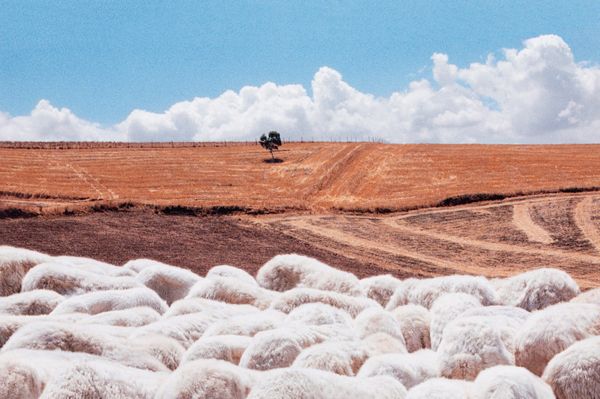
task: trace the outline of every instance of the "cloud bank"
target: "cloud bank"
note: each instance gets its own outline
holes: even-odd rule
[[[13,117],[0,111],[0,140],[114,140],[147,141],[194,140],[199,141],[254,139],[264,131],[279,130],[287,139],[366,139],[372,137],[395,143],[430,142],[451,143],[533,143],[600,142],[600,67],[576,61],[569,46],[557,35],[543,35],[523,41],[522,49],[504,49],[500,60],[489,54],[485,63],[473,63],[463,69],[450,63],[448,55],[439,53],[432,54],[432,78],[412,81],[404,91],[392,93],[389,97],[377,97],[357,90],[344,81],[340,73],[328,67],[321,67],[313,77],[310,94],[301,84],[279,85],[269,82],[259,87],[245,86],[239,92],[227,91],[215,98],[200,97],[176,103],[161,114],[135,109],[121,122],[113,126],[103,126],[80,118],[67,108],[58,108],[42,99],[29,115]]]

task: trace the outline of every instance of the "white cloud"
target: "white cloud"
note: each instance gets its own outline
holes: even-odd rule
[[[232,140],[248,138],[254,139],[266,130],[272,129],[299,132],[309,128],[307,111],[313,106],[303,87],[299,85],[278,86],[273,83],[267,83],[259,87],[243,87],[238,94],[229,90],[216,98],[196,98],[192,100],[176,103],[163,113],[158,114],[135,109],[124,121],[117,125],[116,129],[125,133],[131,140],[172,140]]]
[[[279,130],[287,138],[337,139],[378,137],[391,142],[526,142],[600,142],[600,68],[584,63],[577,63],[568,45],[557,35],[545,35],[525,40],[521,49],[505,49],[500,60],[489,54],[485,63],[474,63],[463,69],[450,63],[448,55],[440,53],[432,54],[433,70],[432,80],[412,81],[406,90],[381,98],[357,90],[344,81],[340,73],[328,67],[321,67],[316,73],[311,83],[312,95],[302,85],[277,85],[270,82],[258,87],[246,86],[238,92],[228,91],[215,98],[200,97],[176,103],[163,113],[156,113],[135,109],[123,122],[107,127],[78,118],[67,108],[57,109],[45,100],[40,101],[30,115],[13,117],[0,112],[0,140],[105,140],[123,139],[139,141],[174,140],[234,140],[253,139],[267,130]]]
[[[442,86],[446,86],[451,84],[455,82],[457,75],[458,70],[457,66],[448,63],[448,55],[440,53],[434,53],[431,58],[434,64],[433,71],[433,76],[436,82]]]
[[[495,63],[473,64],[468,68],[459,71],[459,75],[473,92],[481,96],[488,96],[496,101],[514,134],[527,137],[540,136],[540,140],[553,135],[560,135],[561,131],[574,127],[578,127],[585,130],[595,121],[600,120],[600,113],[598,108],[600,96],[600,87],[598,83],[600,71],[597,67],[588,67],[575,63],[571,50],[560,37],[553,35],[546,35],[524,41],[525,48],[519,51],[512,49],[504,51],[505,59]],[[589,137],[598,141],[599,133],[589,132],[596,137]]]
[[[102,128],[99,124],[90,122],[77,117],[69,108],[56,108],[46,100],[40,100],[29,115],[12,117],[5,113],[0,113],[0,140],[40,141],[63,140],[118,140],[126,138],[123,134],[113,129]]]

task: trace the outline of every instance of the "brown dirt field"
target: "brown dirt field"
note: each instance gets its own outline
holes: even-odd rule
[[[395,210],[432,205],[448,197],[466,194],[483,193],[513,194],[519,192],[555,191],[567,187],[600,187],[600,145],[548,145],[540,146],[506,145],[393,145],[370,143],[289,143],[277,154],[284,162],[271,164],[262,161],[269,156],[261,147],[252,144],[241,145],[171,148],[167,146],[129,148],[124,145],[58,149],[46,148],[22,149],[0,145],[0,206],[47,210],[62,209],[68,204],[73,208],[88,206],[95,201],[130,201],[141,204],[178,205],[199,207],[230,206],[258,209],[306,209],[323,213],[341,208],[349,210],[381,208]]]
[[[507,276],[537,267],[558,267],[570,273],[583,288],[600,287],[600,253],[589,240],[597,237],[600,217],[600,193],[549,195],[446,208],[425,209],[387,215],[298,214],[219,216],[171,216],[136,209],[117,212],[101,212],[72,216],[48,216],[29,218],[0,219],[0,244],[21,246],[55,254],[87,256],[118,264],[134,258],[147,257],[186,267],[202,274],[216,264],[230,264],[244,268],[253,273],[266,261],[276,254],[293,252],[315,257],[336,267],[351,271],[361,277],[377,274],[390,273],[402,278],[414,276],[434,276],[448,274],[479,274],[491,277]],[[549,233],[554,241],[545,244],[519,230],[514,224],[515,212],[519,215],[523,209],[536,209],[538,215],[531,220]],[[580,225],[582,220],[587,221],[584,233]]]
[[[377,265],[357,262],[333,251],[316,247],[307,242],[283,235],[272,229],[260,229],[236,217],[211,217],[171,216],[139,211],[111,212],[71,216],[0,219],[0,245],[9,245],[37,250],[54,255],[66,255],[85,256],[119,265],[136,258],[150,258],[188,268],[203,275],[214,265],[228,264],[243,268],[253,273],[270,258],[281,253],[300,253],[321,259],[336,267],[354,271],[357,275],[366,276],[383,272]]]
[[[569,187],[594,188],[600,187],[600,145],[578,146],[389,145],[366,143],[291,143],[279,155],[284,163],[263,163],[268,154],[258,146],[249,145],[192,147],[144,146],[129,148],[122,145],[78,148],[0,148],[0,210],[10,208],[43,214],[32,218],[0,218],[0,243],[30,248],[54,254],[88,256],[120,265],[132,258],[147,257],[182,266],[203,273],[216,264],[230,264],[254,271],[275,254],[295,252],[312,256],[362,277],[389,272],[399,277],[430,276],[458,273],[482,274],[491,277],[506,276],[541,266],[559,267],[570,273],[584,289],[600,285],[600,191],[551,193]],[[514,194],[519,192],[540,194],[441,208],[426,208],[449,197],[482,193]],[[200,208],[231,207],[247,212],[228,216],[172,216],[153,206],[179,206]],[[110,205],[119,211],[98,211],[98,204]],[[130,202],[141,206],[115,208],[120,203]],[[254,215],[252,210],[264,210],[266,215]],[[408,211],[384,213],[412,208],[423,208]]]
[[[554,267],[563,269],[572,275],[583,288],[600,287],[600,253],[591,242],[599,235],[598,225],[589,221],[596,221],[600,218],[599,193],[581,194],[565,194],[507,200],[495,203],[473,204],[453,208],[416,210],[411,212],[380,216],[340,215],[301,215],[295,216],[277,215],[258,218],[256,222],[317,246],[340,253],[359,262],[369,262],[400,276],[431,276],[456,273],[479,274],[491,277],[507,276],[537,267]],[[529,237],[514,225],[514,219],[521,216],[522,209],[534,209],[539,210],[548,209],[544,222],[546,227],[552,224],[553,230],[546,230],[554,241],[546,243],[540,242],[538,237]],[[587,221],[585,231],[580,226],[582,220]],[[489,229],[492,234],[484,234]],[[541,228],[545,225],[535,224]]]

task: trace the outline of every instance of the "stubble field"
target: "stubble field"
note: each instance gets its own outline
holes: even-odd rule
[[[107,201],[129,201],[140,204],[204,207],[225,206],[256,210],[303,210],[325,212],[336,210],[403,210],[409,208],[431,206],[449,197],[475,193],[503,194],[551,192],[567,188],[587,188],[600,186],[600,145],[500,146],[474,145],[391,145],[371,143],[289,143],[276,155],[284,162],[267,164],[268,154],[257,145],[223,145],[172,148],[168,146],[129,148],[123,144],[113,148],[97,147],[66,149],[25,149],[0,147],[0,206],[38,205],[38,209]]]

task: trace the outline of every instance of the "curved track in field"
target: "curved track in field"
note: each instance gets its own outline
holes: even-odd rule
[[[591,195],[583,198],[576,206],[574,212],[574,219],[576,224],[588,241],[595,247],[598,252],[600,252],[600,232],[592,220],[592,216],[594,213],[594,201],[597,197]]]
[[[525,233],[530,241],[538,242],[544,244],[551,244],[553,240],[550,234],[532,220],[530,213],[530,205],[526,203],[521,204],[517,204],[513,206],[513,222],[517,228]]]
[[[309,245],[324,247],[378,267],[401,276],[427,276],[456,273],[481,274],[492,277],[509,275],[529,269],[546,266],[562,268],[574,276],[583,288],[600,284],[600,275],[597,271],[600,261],[600,253],[589,252],[576,245],[567,248],[558,244],[552,237],[559,238],[562,231],[579,228],[587,239],[596,245],[600,242],[597,228],[592,219],[593,215],[600,213],[594,204],[594,194],[570,194],[508,200],[500,202],[440,209],[427,209],[400,214],[381,216],[337,215],[318,215],[270,216],[257,219],[259,224],[304,241]],[[541,209],[571,202],[575,204],[570,211],[574,213],[572,226],[561,225],[557,220],[551,232],[537,224],[530,213],[533,205]]]

